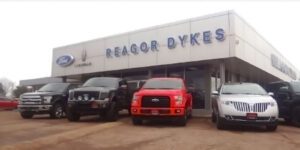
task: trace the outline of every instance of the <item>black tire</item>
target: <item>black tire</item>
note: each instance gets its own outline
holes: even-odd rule
[[[292,116],[291,120],[292,124],[298,127],[300,127],[300,106],[296,106],[298,107],[294,107],[292,111]]]
[[[212,112],[211,121],[214,123],[216,123],[216,116],[214,112]]]
[[[267,125],[266,127],[267,131],[275,131],[277,129],[277,125]]]
[[[53,107],[51,111],[50,112],[50,118],[55,119],[59,119],[64,117],[65,115],[65,114],[62,104],[58,103],[56,103]]]
[[[143,120],[141,118],[133,117],[132,118],[132,123],[135,125],[142,125],[143,124]]]
[[[187,119],[191,119],[193,117],[192,113],[192,109],[190,109],[190,110],[187,117],[189,118]]]
[[[216,123],[217,129],[222,130],[226,129],[225,128],[225,126],[219,115],[216,115]]]
[[[178,120],[178,125],[181,126],[186,126],[188,118],[188,114],[187,109],[185,109],[184,116],[179,117]]]
[[[76,122],[80,120],[80,114],[78,114],[74,112],[68,112],[68,113],[67,117],[69,121],[74,122]]]
[[[127,111],[128,111],[128,115],[131,116],[131,108],[128,108]]]
[[[30,119],[35,115],[33,113],[29,112],[22,112],[20,113],[22,118],[25,119]]]
[[[118,114],[119,116],[116,102],[112,102],[110,105],[110,106],[107,110],[105,117],[106,120],[109,121],[113,122],[117,120],[118,118]]]

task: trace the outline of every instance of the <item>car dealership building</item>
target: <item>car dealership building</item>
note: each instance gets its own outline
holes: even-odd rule
[[[83,82],[91,77],[102,76],[109,76],[122,77],[127,79],[131,86],[136,86],[138,83],[152,77],[179,77],[184,78],[188,87],[193,90],[193,101],[194,115],[201,115],[210,114],[211,110],[210,97],[212,91],[217,89],[222,82],[255,82],[264,86],[269,82],[281,80],[294,80],[298,79],[298,70],[248,24],[233,11],[228,11],[219,13],[162,25],[102,38],[55,48],[53,49],[52,70],[52,77],[61,77],[65,80],[70,79],[76,79]]]

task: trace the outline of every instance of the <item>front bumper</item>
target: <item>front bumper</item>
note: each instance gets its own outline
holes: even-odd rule
[[[262,117],[257,117],[257,119],[248,119],[244,116],[235,116],[225,115],[225,118],[221,117],[220,116],[221,121],[225,124],[234,125],[234,124],[239,125],[277,125],[278,123],[278,119],[275,117],[270,116]]]
[[[185,112],[185,108],[151,108],[135,107],[131,107],[131,113],[133,116],[137,116],[142,117],[142,116],[146,117],[155,116],[160,117],[167,116],[184,116]]]
[[[43,113],[49,113],[52,107],[52,105],[50,104],[48,105],[18,105],[18,111],[21,112],[28,112]]]
[[[100,111],[107,108],[109,104],[109,101],[107,100],[95,100],[91,101],[68,101],[68,108],[67,106],[68,111],[77,113],[83,115],[88,115],[99,114]]]

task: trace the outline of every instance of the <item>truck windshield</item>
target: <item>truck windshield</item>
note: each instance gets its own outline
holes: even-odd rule
[[[300,93],[300,82],[291,82],[291,85],[294,90],[294,92],[299,93]]]
[[[260,86],[257,84],[234,84],[230,85],[224,85],[222,89],[222,94],[241,94],[258,95],[267,95],[266,91]]]
[[[48,84],[47,84],[42,87],[37,91],[41,92],[64,92],[67,88],[69,84],[63,83],[50,83]]]
[[[167,79],[169,80],[165,79],[152,79],[150,80],[149,80],[144,84],[143,89],[181,89],[182,87],[182,82],[179,80],[171,79],[173,80]]]
[[[114,88],[118,86],[118,81],[120,81],[116,78],[108,78],[102,77],[104,78],[93,78],[88,80],[84,83],[83,87],[112,87]]]

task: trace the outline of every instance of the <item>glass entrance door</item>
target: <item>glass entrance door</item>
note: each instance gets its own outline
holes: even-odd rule
[[[193,109],[204,109],[206,108],[205,97],[207,90],[206,92],[205,81],[205,70],[199,70],[198,68],[190,67],[192,68],[187,68],[185,74],[185,78],[187,87],[192,91],[193,101]]]

